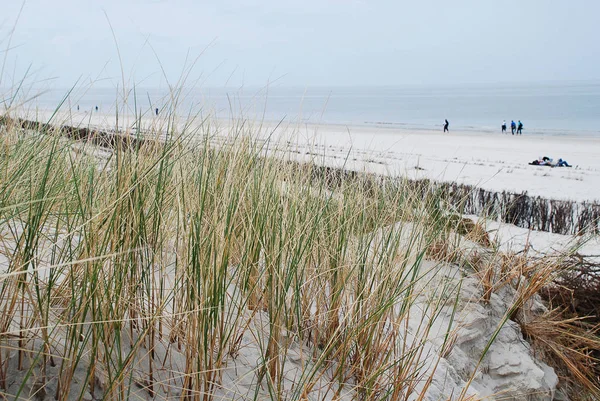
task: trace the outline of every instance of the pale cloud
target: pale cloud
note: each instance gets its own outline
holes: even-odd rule
[[[57,84],[68,86],[80,76],[103,76],[111,83],[120,76],[117,50],[109,24],[113,27],[128,81],[160,82],[162,74],[155,52],[171,81],[180,75],[188,53],[191,59],[209,47],[198,61],[197,76],[209,77],[207,84],[220,85],[228,83],[262,84],[274,77],[283,76],[282,83],[293,85],[343,85],[506,81],[600,79],[600,71],[596,67],[600,60],[600,26],[595,22],[600,12],[600,2],[589,0],[570,2],[547,0],[488,2],[477,0],[433,0],[425,2],[402,0],[300,0],[231,0],[227,1],[185,0],[28,0],[25,5],[12,42],[17,48],[8,54],[18,71],[29,65],[43,66],[41,74],[58,77]],[[0,45],[6,46],[6,37],[22,3],[10,1],[3,8],[3,21],[0,25]]]

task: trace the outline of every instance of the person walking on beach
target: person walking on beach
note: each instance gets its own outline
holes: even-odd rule
[[[449,132],[449,123],[447,119],[445,119],[444,127],[444,131],[442,132]]]
[[[502,126],[502,133],[506,133],[507,127],[506,121],[504,119],[501,128]]]
[[[511,120],[511,127],[512,135],[516,134],[515,133],[516,128],[516,124],[515,124],[514,120]]]
[[[518,123],[517,132],[518,135],[522,135],[522,133],[523,125],[521,121],[519,119]]]
[[[95,106],[95,110],[98,111],[98,106]]]
[[[159,110],[160,109],[156,108],[155,111],[156,116],[158,116]]]

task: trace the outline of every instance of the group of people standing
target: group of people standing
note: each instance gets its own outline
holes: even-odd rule
[[[516,135],[515,134],[516,131],[517,135],[522,135],[523,125],[522,123],[519,119],[517,124],[513,121],[515,120],[511,120],[511,127],[512,135]],[[446,118],[444,124],[443,128],[443,132],[449,132],[449,122]],[[502,133],[507,133],[507,125],[505,120],[504,120],[501,127],[502,129]]]
[[[515,130],[517,134],[518,135],[522,135],[523,125],[522,123],[519,119],[517,124],[513,121],[515,120],[511,120],[511,129],[512,135],[515,135]],[[505,119],[502,124],[502,133],[507,133],[507,125]]]

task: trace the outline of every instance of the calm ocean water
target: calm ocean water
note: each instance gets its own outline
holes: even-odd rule
[[[183,90],[178,110],[182,114],[213,113],[220,118],[227,118],[232,115],[269,120],[279,120],[356,125],[373,125],[412,129],[440,129],[445,118],[449,120],[451,129],[490,132],[499,131],[503,118],[509,125],[511,119],[523,121],[526,134],[551,134],[558,135],[576,132],[581,134],[600,135],[600,82],[483,85],[362,87],[315,87],[299,88],[278,86],[266,88],[198,88]],[[81,110],[90,110],[98,105],[103,113],[113,112],[118,95],[116,89],[94,88],[74,90],[64,107],[80,106]],[[166,91],[156,88],[136,88],[137,108],[147,112],[157,107],[163,110],[167,102]],[[31,103],[44,108],[54,108],[68,91],[55,89],[44,93]],[[129,107],[133,109],[133,94],[128,99]]]

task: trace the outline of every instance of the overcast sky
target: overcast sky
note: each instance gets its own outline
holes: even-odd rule
[[[0,62],[6,56],[4,86],[13,75],[22,76],[28,66],[32,66],[31,79],[54,78],[53,85],[70,86],[80,77],[85,81],[98,80],[97,86],[112,86],[121,80],[121,68],[110,26],[114,29],[127,81],[147,86],[164,84],[161,64],[170,82],[176,82],[187,62],[188,67],[199,56],[188,81],[214,86],[263,85],[276,79],[282,85],[382,85],[583,80],[600,80],[600,1],[596,0],[368,0],[236,0],[203,1],[199,0],[26,0],[6,57],[9,35],[21,8],[20,0],[3,0],[0,22]]]

